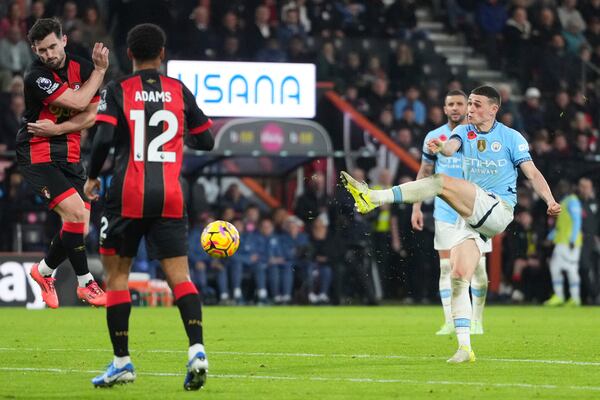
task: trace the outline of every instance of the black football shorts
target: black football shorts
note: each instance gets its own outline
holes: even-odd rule
[[[137,219],[127,218],[114,214],[104,213],[101,220],[100,235],[100,254],[109,255],[118,255],[124,257],[136,257],[141,238],[145,237],[146,244],[149,258],[160,260],[173,257],[186,256],[188,252],[188,226],[186,218],[161,218],[163,217]]]
[[[77,192],[86,204],[86,208],[89,208],[89,201],[85,196],[83,190],[86,179],[86,173],[84,168],[81,163],[56,162],[46,163],[26,165],[20,165],[19,169],[25,180],[32,188],[35,193],[41,195],[51,210],[63,200]]]

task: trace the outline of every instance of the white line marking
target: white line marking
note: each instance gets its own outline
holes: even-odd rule
[[[243,352],[221,351],[212,351],[208,354],[221,355],[260,356],[275,357],[322,358],[349,358],[374,359],[429,360],[445,360],[445,357],[405,356],[401,355],[352,354],[343,354],[335,353],[329,354],[307,353],[264,352]],[[515,363],[533,363],[557,365],[596,366],[600,366],[600,362],[590,361],[558,360],[530,359],[514,359],[477,357],[479,361],[485,361]],[[110,349],[89,349],[75,348],[71,349],[61,348],[6,348],[0,348],[0,352],[18,351],[35,352],[103,352],[110,353]],[[147,353],[187,354],[187,350],[151,349],[139,352]]]
[[[232,374],[215,374],[209,376],[210,378],[229,379],[266,380],[295,381],[347,382],[354,383],[394,383],[420,385],[447,385],[485,387],[512,388],[543,389],[553,390],[562,389],[589,391],[600,391],[600,386],[581,386],[573,385],[563,386],[547,384],[505,383],[471,382],[453,381],[443,381],[427,380],[423,381],[408,379],[388,379],[366,378],[324,377],[276,376],[254,375]],[[0,371],[30,372],[39,373],[59,373],[64,374],[68,373],[97,374],[105,372],[100,370],[88,370],[45,368],[19,367],[0,367]],[[137,372],[137,375],[164,377],[183,377],[183,373],[155,372]]]

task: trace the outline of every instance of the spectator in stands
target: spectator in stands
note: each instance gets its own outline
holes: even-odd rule
[[[337,62],[336,55],[336,51],[333,43],[329,41],[323,42],[323,44],[320,52],[316,59],[317,79],[319,81],[335,82],[339,80],[340,69]]]
[[[584,30],[573,21],[570,21],[563,31],[562,30],[562,35],[565,41],[565,47],[568,52],[574,55],[578,55],[583,45],[587,44],[585,36],[583,32]]]
[[[76,1],[66,1],[63,5],[62,15],[60,19],[62,24],[63,32],[68,32],[74,29],[81,29],[83,24],[81,20],[78,16],[78,7]]]
[[[352,50],[347,53],[346,57],[346,61],[342,70],[341,75],[344,82],[348,85],[354,85],[360,87],[364,85],[363,78],[362,64],[361,57],[358,51]]]
[[[287,56],[284,50],[282,50],[280,42],[276,38],[272,37],[273,38],[268,39],[265,47],[258,51],[256,57],[256,61],[265,62],[287,62]]]
[[[589,28],[589,24],[594,20],[600,20],[600,0],[588,0],[580,7],[581,11],[581,14],[584,18]]]
[[[293,63],[313,63],[314,58],[308,51],[304,40],[298,36],[294,36],[289,40],[289,45],[287,51],[287,61]]]
[[[235,36],[229,36],[224,38],[223,42],[223,46],[219,55],[219,59],[225,61],[242,61],[245,59],[243,55],[242,50],[240,46],[240,39]],[[282,61],[284,60],[268,60],[272,62]]]
[[[521,117],[518,106],[512,98],[512,89],[510,85],[506,84],[498,85],[498,90],[501,97],[501,102],[502,106],[498,114],[500,118],[506,113],[510,113],[512,115],[513,125],[513,129],[522,132],[523,130],[523,126]]]
[[[220,40],[218,46],[219,49],[223,49],[225,46],[226,39],[232,37],[237,39],[238,47],[243,47],[245,33],[242,28],[241,23],[237,14],[233,11],[229,11],[224,14],[222,20],[222,24],[220,28],[218,36]]]
[[[309,288],[308,299],[310,304],[330,304],[329,290],[331,286],[333,275],[333,270],[332,266],[335,255],[334,251],[331,245],[328,233],[328,226],[322,218],[318,218],[313,225],[311,231],[311,243],[313,250],[313,260],[310,264],[308,279],[308,290]]]
[[[182,54],[186,59],[197,60],[215,59],[217,48],[217,37],[216,33],[210,24],[208,8],[202,6],[198,6],[193,10],[186,30],[186,34],[184,38],[184,44],[182,47]],[[249,48],[251,54],[254,56],[255,52]],[[250,34],[249,39],[253,36]]]
[[[392,87],[394,91],[405,91],[410,85],[421,85],[423,76],[423,69],[421,64],[411,47],[405,42],[400,42],[397,47],[395,54],[390,61],[390,79],[392,83]]]
[[[307,13],[311,23],[311,32],[316,35],[326,39],[331,39],[335,37],[343,37],[343,32],[340,28],[340,19],[333,2],[328,0],[313,0],[307,4]]]
[[[302,231],[304,224],[299,218],[293,215],[288,215],[284,221],[282,231],[279,235],[284,254],[283,256],[286,261],[290,263],[295,272],[295,276],[300,278],[300,282],[302,283],[303,295],[310,291],[311,267],[310,259],[311,251],[308,235]],[[320,217],[315,222],[323,220]]]
[[[290,217],[290,215],[287,210],[283,207],[278,207],[273,210],[271,215],[274,226],[275,232],[278,234],[283,234],[286,232],[285,227],[286,220]]]
[[[266,46],[267,40],[275,36],[275,32],[269,23],[270,15],[270,11],[268,7],[264,5],[259,5],[255,11],[254,21],[247,29],[247,44],[249,56],[253,58],[258,52],[258,51]]]
[[[11,96],[9,108],[9,112],[3,113],[0,117],[0,146],[3,146],[3,151],[10,150],[15,150],[15,146],[16,134],[19,128],[23,114],[25,110],[25,103],[24,96],[19,94],[15,94]]]
[[[544,116],[545,116],[544,110],[541,103],[541,91],[535,87],[531,87],[526,90],[523,103],[521,105],[519,110],[523,120],[523,128],[526,134],[532,135],[540,129],[544,128],[545,124]]]
[[[549,45],[555,35],[560,35],[562,30],[560,22],[552,9],[547,7],[542,7],[538,13],[538,17],[532,31],[532,48],[535,52],[536,57],[544,51],[545,47]]]
[[[0,69],[4,69],[9,71],[14,74],[22,75],[33,60],[32,53],[27,42],[22,35],[19,27],[13,25],[8,30],[6,36],[0,39]]]
[[[240,235],[240,245],[236,253],[224,261],[228,275],[232,290],[233,298],[235,304],[240,305],[246,303],[243,297],[242,286],[243,272],[245,268],[250,269],[252,264],[251,260],[251,256],[253,252],[251,246],[253,244],[252,240],[246,240],[248,235],[244,230],[244,222],[238,218],[233,220],[233,224],[237,229]]]
[[[539,238],[533,227],[533,219],[530,212],[522,208],[517,210],[514,221],[509,226],[503,240],[503,279],[508,288],[507,292],[514,301],[520,302],[524,300],[531,301],[535,298],[539,303],[547,297],[540,284],[545,279],[541,268]]]
[[[417,2],[412,0],[396,0],[386,9],[385,30],[386,34],[390,37],[406,40],[411,40],[418,32],[416,28],[417,26],[416,10]]]
[[[581,14],[577,8],[577,0],[563,0],[561,6],[557,8],[558,17],[563,28],[568,27],[571,23],[578,27],[582,30],[586,30],[586,24]]]
[[[375,120],[381,111],[391,106],[392,102],[392,98],[390,95],[388,81],[383,78],[377,78],[371,85],[369,92],[365,95],[365,100],[368,105],[369,109],[367,116],[374,120]]]
[[[546,124],[550,129],[552,131],[560,130],[565,133],[570,132],[571,124],[575,116],[574,110],[570,103],[571,103],[569,93],[565,90],[559,90],[554,97],[554,101],[548,105],[544,118]],[[574,140],[574,137],[569,138]]]
[[[563,37],[559,35],[554,35],[550,45],[546,50],[540,62],[542,66],[541,69],[541,82],[543,90],[549,92],[554,92],[559,89],[572,86],[575,79],[575,68],[579,68],[579,63],[574,56],[566,51],[565,44]]]
[[[295,36],[306,40],[307,34],[304,27],[300,22],[299,16],[299,12],[297,8],[290,8],[286,10],[286,14],[277,30],[277,37],[281,44],[282,48],[287,48],[289,44],[290,39]]]
[[[266,217],[261,220],[260,227],[260,234],[261,238],[264,243],[263,251],[261,254],[261,262],[266,265],[269,283],[269,290],[272,298],[275,304],[290,304],[292,299],[293,281],[293,269],[292,260],[286,258],[286,253],[282,237],[274,232],[274,225],[270,218]]]
[[[46,17],[46,13],[45,2],[44,0],[36,0],[31,3],[30,14],[26,19],[27,32],[33,26],[38,19]]]
[[[507,72],[518,79],[521,84],[525,85],[529,78],[531,47],[531,39],[532,27],[528,17],[526,9],[522,7],[517,7],[513,10],[512,17],[506,23],[504,30],[504,39],[507,44],[505,52],[506,58],[506,68]],[[503,103],[501,108],[505,109],[505,103]]]
[[[425,123],[426,113],[425,105],[420,100],[420,91],[417,86],[411,85],[406,91],[404,96],[400,97],[394,104],[394,114],[396,119],[399,120],[403,118],[404,111],[407,109],[411,109],[414,113],[414,120],[418,125],[422,125]]]
[[[26,37],[27,33],[27,24],[25,19],[22,14],[21,5],[19,1],[12,1],[8,7],[8,11],[6,17],[0,19],[0,39],[8,35],[10,28],[14,27],[18,29],[21,37]]]
[[[582,204],[582,228],[583,242],[581,252],[580,264],[581,288],[582,300],[587,304],[600,304],[600,271],[598,247],[597,245],[600,241],[600,221],[599,208],[592,180],[586,177],[579,178],[578,187],[578,196]]]
[[[282,19],[287,14],[287,10],[294,8],[298,10],[299,20],[300,23],[303,27],[306,33],[311,32],[312,22],[309,17],[308,7],[305,0],[287,0],[287,4],[281,5],[281,11]]]
[[[190,229],[189,240],[188,242],[189,246],[188,256],[189,260],[191,279],[203,295],[205,301],[210,298],[210,302],[215,295],[215,291],[208,283],[208,278],[209,272],[216,272],[218,277],[217,281],[220,287],[219,290],[221,295],[223,293],[222,289],[222,278],[224,269],[222,263],[217,259],[210,257],[202,248],[200,239],[203,227],[215,219],[210,218],[197,225]]]
[[[223,207],[231,207],[236,213],[241,215],[246,209],[248,205],[248,201],[246,197],[242,193],[240,189],[239,184],[235,183],[231,183],[226,190],[223,196],[221,203]]]
[[[77,27],[73,27],[70,31],[67,32],[68,41],[65,49],[68,53],[84,59],[91,59],[90,48],[83,43],[82,34],[81,29]]]
[[[483,50],[486,55],[488,61],[488,65],[493,68],[499,69],[501,67],[499,58],[502,42],[502,35],[507,19],[507,12],[503,4],[498,0],[485,0],[479,4],[476,14],[477,22],[483,38]]]
[[[387,76],[386,72],[382,66],[380,58],[376,55],[370,55],[363,76],[363,80],[368,84],[372,83],[378,79],[386,79],[387,81]]]
[[[258,226],[261,215],[260,210],[258,206],[254,204],[249,204],[245,210],[243,219],[244,225],[244,231],[250,233],[256,232],[258,230]]]
[[[328,196],[327,198],[325,175],[321,172],[315,172],[310,178],[306,186],[304,193],[297,198],[294,214],[297,215],[308,227],[320,215],[327,212]]]

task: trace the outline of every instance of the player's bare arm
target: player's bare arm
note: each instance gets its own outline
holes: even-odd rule
[[[92,143],[92,147],[88,172],[88,178],[84,185],[84,194],[92,201],[96,201],[99,197],[98,193],[101,187],[101,183],[98,177],[100,173],[112,145],[115,132],[115,127],[112,125],[104,122],[100,122]]]
[[[92,127],[95,121],[97,110],[97,102],[89,104],[87,108],[63,123],[57,124],[49,120],[39,120],[33,123],[28,123],[28,131],[36,136],[45,137],[51,137],[79,131]]]
[[[413,204],[412,210],[411,221],[412,228],[419,231],[423,231],[423,215],[421,209],[421,202]],[[434,164],[425,162],[422,162],[416,178],[418,180],[432,175],[434,171]]]
[[[432,138],[427,144],[429,150],[432,154],[436,154],[440,153],[446,156],[451,156],[460,149],[461,143],[460,139],[452,138],[443,143],[439,138]]]
[[[547,211],[548,215],[554,216],[559,214],[561,212],[561,208],[560,204],[556,202],[547,183],[547,182],[541,173],[532,161],[526,161],[519,165],[525,175],[531,182],[536,193],[544,200],[548,207]]]
[[[102,85],[105,73],[109,65],[109,49],[104,46],[103,43],[95,43],[92,55],[92,59],[94,64],[94,69],[89,78],[78,90],[68,89],[55,99],[51,104],[66,108],[80,111],[84,111],[88,106],[93,97]]]

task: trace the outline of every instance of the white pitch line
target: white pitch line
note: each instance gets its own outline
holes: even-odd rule
[[[600,386],[583,386],[571,385],[563,386],[548,384],[504,383],[473,382],[453,381],[445,381],[427,380],[423,381],[410,379],[390,379],[368,378],[321,377],[317,376],[308,377],[292,376],[276,376],[254,375],[232,374],[210,374],[209,378],[230,379],[263,380],[298,381],[343,382],[354,383],[365,383],[384,384],[388,383],[422,385],[470,386],[479,387],[514,388],[539,389],[555,390],[562,389],[589,391],[600,391]],[[64,374],[68,373],[97,374],[104,372],[100,370],[88,370],[45,368],[19,367],[0,367],[0,371],[28,372],[41,373],[59,373]],[[168,377],[183,377],[183,373],[155,372],[137,372],[137,375],[147,376]]]
[[[412,360],[445,360],[445,357],[434,357],[394,355],[358,354],[346,354],[334,353],[330,354],[308,353],[263,352],[244,352],[222,351],[210,351],[209,354],[220,355],[255,356],[264,357],[321,358],[349,358],[372,359],[389,359]],[[477,357],[481,361],[486,361],[512,363],[534,363],[556,365],[595,366],[600,366],[600,362],[590,361],[558,360],[530,359],[484,358],[486,357]],[[104,352],[109,353],[111,349],[95,349],[75,348],[71,349],[61,348],[5,348],[0,348],[0,352],[18,351],[37,352]],[[146,353],[187,354],[186,350],[154,349],[150,350],[139,351]]]

